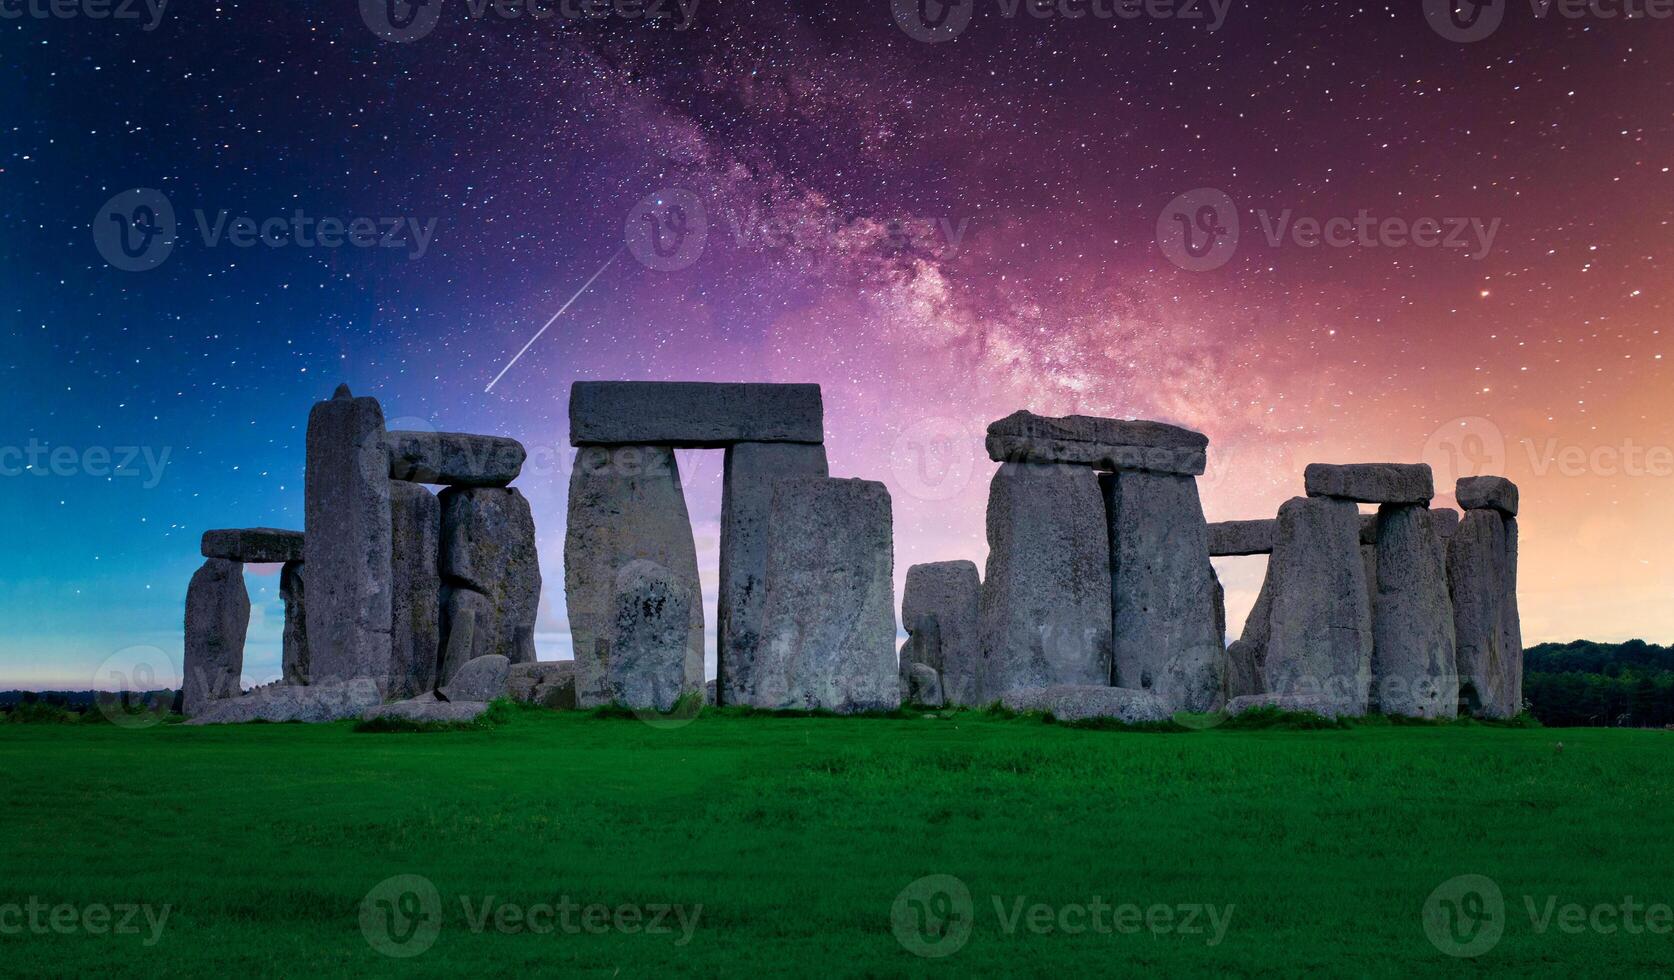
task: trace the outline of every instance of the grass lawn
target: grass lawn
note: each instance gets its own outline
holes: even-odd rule
[[[1411,975],[1430,972],[1624,976],[1667,971],[1674,945],[1656,906],[1674,902],[1674,734],[1644,731],[1372,726],[1327,731],[1205,731],[1177,734],[1095,731],[974,713],[883,720],[706,716],[666,729],[629,718],[524,711],[492,730],[413,734],[356,733],[351,726],[1,725],[0,971],[13,975],[505,975],[547,972],[634,976],[751,974],[852,975],[1306,974]],[[1424,906],[1464,913],[1451,941],[1492,940],[1494,898],[1460,875],[1486,875],[1503,896],[1503,935],[1475,960],[1446,956],[1426,934]],[[90,933],[104,918],[89,906],[109,906],[112,927],[139,905],[123,935]],[[1646,909],[1619,918],[1628,897]]]

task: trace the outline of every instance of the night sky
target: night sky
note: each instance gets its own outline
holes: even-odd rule
[[[1528,0],[1511,0],[1497,31],[1471,44],[1426,21],[1422,3],[1240,2],[1197,19],[1005,15],[1010,0],[979,1],[966,28],[939,44],[913,38],[884,0],[807,3],[704,0],[685,18],[515,19],[444,0],[428,34],[400,44],[374,33],[382,2],[185,3],[134,20],[36,17],[44,0],[0,1],[0,371],[0,511],[7,515],[0,580],[0,687],[98,685],[100,665],[136,644],[179,654],[184,592],[207,527],[301,525],[306,413],[341,381],[381,400],[392,427],[507,433],[532,451],[519,486],[533,502],[546,581],[537,640],[544,659],[569,656],[562,590],[569,384],[580,379],[807,381],[823,385],[832,474],[884,480],[894,496],[897,581],[914,562],[984,557],[985,424],[1015,410],[1163,419],[1205,431],[1213,442],[1203,493],[1210,520],[1272,516],[1310,462],[1431,461],[1447,505],[1454,476],[1499,471],[1523,485],[1522,615],[1527,639],[1674,639],[1674,396],[1666,353],[1674,205],[1674,23],[1534,13]],[[133,272],[105,258],[94,235],[137,187],[158,190],[176,213],[174,245],[154,268]],[[721,454],[682,453],[712,632]],[[247,683],[277,675],[280,619],[276,569],[252,566]],[[1178,221],[1197,229],[1203,201],[1231,202],[1240,238],[1204,263],[1184,255]],[[708,231],[667,262],[645,249],[645,218],[667,217],[674,201]],[[406,228],[395,247],[319,244],[320,219]],[[1260,558],[1222,562],[1235,633],[1261,581]],[[239,248],[234,220],[297,222],[305,231]],[[1370,234],[1310,245],[1305,219],[1358,221]],[[513,355],[608,261],[602,274],[497,382]]]

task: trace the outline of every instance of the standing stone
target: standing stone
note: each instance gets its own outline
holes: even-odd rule
[[[823,445],[787,443],[740,443],[728,447],[725,454],[720,541],[720,586],[717,607],[717,695],[724,706],[741,702],[751,687],[765,597],[766,540],[773,483],[782,477],[826,477],[829,471]]]
[[[1349,715],[1364,715],[1368,706],[1373,632],[1365,570],[1359,548],[1359,514],[1352,501],[1327,498],[1295,498],[1283,505],[1270,570],[1273,588],[1269,634],[1264,667],[1264,692],[1277,695],[1324,694]]]
[[[1143,471],[1119,471],[1101,478],[1108,521],[1114,623],[1113,656],[1115,686],[1152,692],[1174,711],[1205,712],[1213,710],[1224,700],[1225,668],[1224,638],[1216,631],[1215,584],[1209,553],[1208,533],[1195,478]]]
[[[485,602],[470,601],[475,612],[473,657],[498,653],[514,664],[534,661],[533,634],[542,584],[533,519],[528,502],[516,488],[450,487],[440,494],[441,529],[440,572],[452,594],[468,590],[484,597]]]
[[[328,400],[316,404],[311,411],[306,438],[305,515],[305,560],[308,566],[309,588],[306,616],[313,684],[370,679],[382,688],[389,676],[392,621],[391,519],[389,461],[383,441],[384,417],[376,398],[354,398],[345,384]]]
[[[392,645],[389,696],[406,700],[434,690],[438,682],[440,630],[441,581],[438,564],[442,512],[437,497],[424,487],[414,483],[396,482],[391,485],[392,530]]]
[[[589,709],[611,702],[609,649],[615,614],[616,575],[630,562],[641,558],[665,567],[694,596],[701,596],[694,539],[674,451],[668,446],[587,447],[578,451],[569,487],[565,564],[566,601],[577,668],[578,706]],[[691,602],[685,677],[692,686],[703,683],[703,618],[701,601]]]
[[[903,704],[913,704],[928,707],[943,707],[947,704],[942,686],[941,675],[931,666],[921,663],[904,664],[904,685],[901,698]]]
[[[1240,639],[1231,643],[1228,649],[1228,670],[1227,693],[1228,699],[1266,694],[1265,678],[1267,645],[1270,631],[1273,590],[1271,563],[1256,601],[1246,621]]]
[[[441,624],[440,663],[437,673],[438,685],[448,683],[468,662],[494,653],[495,617],[488,597],[467,587],[444,585],[441,604]]]
[[[1523,652],[1517,596],[1517,522],[1496,510],[1479,509],[1467,511],[1448,546],[1448,567],[1458,647],[1458,662],[1463,702],[1472,713],[1491,718],[1510,719],[1522,711]]]
[[[911,565],[907,574],[901,610],[903,628],[908,632],[912,658],[904,664],[921,663],[934,669],[940,677],[941,697],[949,704],[976,705],[980,703],[981,636],[980,631],[981,589],[978,570],[970,560]]]
[[[825,478],[793,478],[774,483],[767,540],[766,597],[752,688],[746,692],[746,704],[769,709],[823,709],[844,713],[899,707],[894,615],[892,511],[888,490],[879,482]]]
[[[1110,557],[1104,505],[1096,473],[1087,467],[1025,463],[1003,463],[992,480],[987,509],[987,534],[990,547],[981,605],[983,703],[999,699],[1011,690],[1065,686],[1110,685],[1112,678],[1112,625]]]
[[[1427,509],[1421,505],[1385,505],[1379,510],[1376,552],[1376,597],[1373,609],[1374,642],[1372,676],[1376,707],[1384,714],[1424,718],[1453,718],[1457,712],[1459,684],[1455,640],[1454,613],[1449,595],[1445,555]]]
[[[1445,552],[1446,544],[1457,530],[1461,517],[1460,511],[1448,508],[1435,508],[1430,511],[1432,529],[1442,544]]]
[[[669,570],[652,562],[637,559],[624,567],[617,577],[615,597],[615,618],[610,642],[609,683],[612,702],[633,709],[671,710],[682,695],[699,690],[687,676],[685,666],[691,605],[695,597]]]
[[[311,672],[308,649],[306,621],[305,575],[306,565],[301,560],[283,564],[280,579],[280,593],[284,608],[284,624],[282,638],[282,678],[287,685],[307,685]]]
[[[1214,592],[1214,618],[1216,634],[1224,645],[1227,632],[1227,619],[1225,597],[1225,589],[1214,567],[1211,563],[1209,571]]]
[[[183,712],[188,719],[199,714],[213,701],[240,697],[244,647],[250,612],[250,603],[243,579],[243,564],[225,559],[209,558],[193,576],[186,596]]]

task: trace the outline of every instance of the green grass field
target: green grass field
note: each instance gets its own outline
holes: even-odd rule
[[[352,725],[123,728],[111,725],[0,725],[4,850],[0,854],[0,969],[10,975],[505,975],[547,972],[632,976],[779,973],[856,975],[1301,974],[1407,975],[1428,972],[1609,976],[1663,972],[1674,959],[1674,939],[1644,910],[1634,933],[1593,907],[1674,903],[1674,734],[1645,731],[1373,726],[1317,731],[1215,729],[1178,735],[1091,730],[977,714],[878,720],[707,716],[671,729],[628,718],[522,711],[492,730],[413,734],[355,732]],[[1503,935],[1476,959],[1445,956],[1425,931],[1424,908],[1439,885],[1466,874],[1488,876],[1503,894]],[[1493,910],[1451,884],[1431,904],[1465,911],[1455,943],[1492,939]],[[1576,931],[1563,909],[1575,903],[1591,923]]]

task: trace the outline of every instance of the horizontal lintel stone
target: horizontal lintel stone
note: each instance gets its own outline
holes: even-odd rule
[[[571,442],[573,446],[642,444],[687,448],[719,448],[742,442],[824,443],[823,402],[818,384],[663,382],[574,382],[570,396]]]
[[[200,551],[204,557],[259,564],[303,561],[304,534],[300,531],[259,527],[238,529],[218,529],[207,531],[202,535]]]
[[[1427,504],[1435,496],[1432,469],[1426,464],[1367,463],[1342,465],[1310,464],[1305,471],[1306,493],[1311,497],[1329,497],[1373,504]]]
[[[407,431],[390,431],[385,435],[390,455],[390,477],[400,481],[439,485],[475,487],[504,487],[517,478],[526,459],[526,450],[517,440],[506,437],[445,432]]]
[[[1278,525],[1277,519],[1214,522],[1209,525],[1209,549],[1212,557],[1250,556],[1272,554]]]

